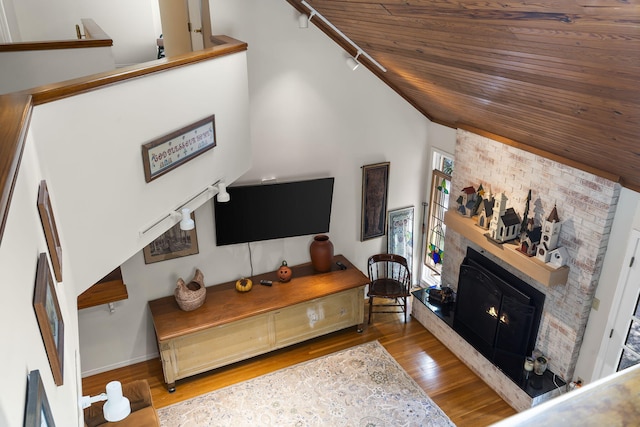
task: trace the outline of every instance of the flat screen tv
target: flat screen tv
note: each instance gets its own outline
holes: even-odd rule
[[[334,177],[282,183],[251,185],[228,187],[230,202],[220,203],[214,198],[214,206],[216,238],[216,245],[219,246],[314,234],[329,232]]]

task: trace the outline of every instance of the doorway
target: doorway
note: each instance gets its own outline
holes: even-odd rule
[[[610,330],[600,377],[603,377],[640,363],[640,231],[633,229],[624,260],[626,267],[621,277],[625,281],[619,297],[614,302],[614,307],[617,306],[615,319]]]
[[[203,25],[203,15],[209,22],[208,6],[208,2],[203,6],[203,0],[185,0],[181,1],[169,0],[159,0],[159,5],[165,56],[175,56],[200,50],[206,47],[205,38],[211,35],[210,25]]]

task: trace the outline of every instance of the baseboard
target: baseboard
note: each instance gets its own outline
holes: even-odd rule
[[[118,363],[97,368],[86,371],[82,371],[81,374],[82,378],[83,378],[99,374],[138,363],[147,361],[152,359],[159,358],[159,352],[154,352],[156,353],[149,354],[132,359],[126,360]]]

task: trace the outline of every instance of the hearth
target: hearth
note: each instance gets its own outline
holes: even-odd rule
[[[468,248],[466,256],[460,267],[459,279],[453,324],[453,329],[490,361],[516,382],[521,381],[525,357],[532,354],[535,346],[545,295],[522,280],[513,275],[472,248]]]

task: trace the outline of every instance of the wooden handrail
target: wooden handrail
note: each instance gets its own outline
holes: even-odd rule
[[[3,235],[10,203],[18,172],[32,110],[31,96],[24,94],[9,94],[0,96],[0,209],[0,243]]]
[[[28,51],[45,50],[68,49],[103,47],[108,47],[113,46],[113,40],[91,19],[81,19],[84,29],[86,38],[82,39],[59,40],[47,41],[23,42],[0,44],[0,52],[9,52]]]
[[[50,84],[10,94],[0,95],[0,240],[1,242],[22,155],[32,110],[34,106],[43,104],[94,90],[112,84],[180,67],[247,50],[247,44],[227,36],[215,36],[215,46],[201,51],[152,61],[128,67],[58,83]]]

